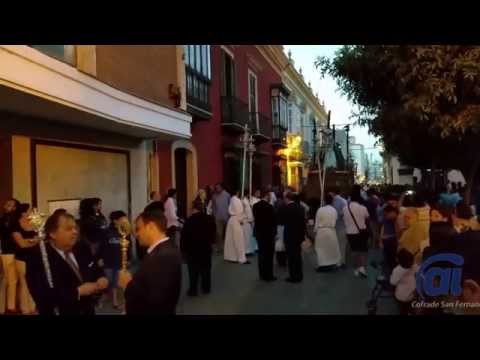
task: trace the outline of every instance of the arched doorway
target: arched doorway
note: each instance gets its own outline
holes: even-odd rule
[[[189,216],[191,212],[191,205],[197,193],[198,188],[197,156],[195,147],[189,142],[184,140],[180,140],[172,144],[172,182],[173,186],[177,191],[177,197],[178,217],[185,218]]]
[[[239,155],[232,151],[227,151],[224,155],[224,185],[227,191],[231,192],[235,190],[240,190],[241,186],[241,161]]]

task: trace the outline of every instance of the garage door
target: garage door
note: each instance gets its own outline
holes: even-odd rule
[[[89,147],[81,147],[39,143],[33,143],[35,150],[34,174],[36,179],[36,191],[37,205],[42,212],[48,213],[48,202],[66,199],[80,199],[90,197],[100,197],[103,201],[103,212],[107,218],[111,211],[122,210],[129,214],[129,191],[128,178],[129,174],[128,165],[128,152],[106,150]]]

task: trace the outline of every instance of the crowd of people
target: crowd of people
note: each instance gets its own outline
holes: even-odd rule
[[[165,314],[174,313],[180,290],[181,278],[181,258],[175,242],[167,236],[175,222],[170,222],[169,213],[163,208],[146,208],[135,220],[135,237],[140,247],[147,250],[143,253],[148,254],[133,276],[128,270],[122,270],[121,233],[122,224],[129,221],[126,213],[121,210],[113,211],[109,216],[110,224],[102,212],[102,200],[98,198],[87,198],[80,201],[79,216],[77,220],[64,209],[57,209],[49,216],[44,225],[45,242],[42,242],[31,217],[32,210],[29,204],[24,204],[12,198],[6,201],[0,221],[1,254],[0,313],[29,315],[34,314],[46,315],[63,314],[91,315],[111,296],[114,308],[121,309],[128,314]],[[129,260],[133,257],[130,240],[127,255]],[[168,205],[168,197],[163,202]]]
[[[414,302],[425,301],[434,302],[448,299],[452,300],[451,296],[445,295],[425,299],[423,294],[419,294],[417,276],[424,276],[418,271],[428,259],[437,254],[459,254],[464,258],[463,273],[460,285],[463,289],[461,299],[465,302],[477,303],[480,307],[480,230],[478,219],[474,214],[473,206],[465,202],[465,187],[460,184],[449,184],[435,192],[419,189],[415,191],[387,192],[382,193],[373,188],[365,192],[358,187],[353,192],[349,205],[357,199],[359,204],[359,218],[361,213],[367,224],[370,241],[367,247],[380,248],[383,254],[383,269],[380,279],[385,278],[394,288],[394,294],[402,314],[431,313],[431,309],[412,306]],[[449,311],[437,306],[434,313],[440,313]],[[439,286],[440,277],[430,280],[434,282],[433,286]],[[478,311],[478,307],[469,309],[469,311]],[[449,264],[442,264],[448,268]],[[354,246],[350,243],[353,251]]]
[[[110,297],[114,306],[129,314],[174,314],[180,293],[182,262],[187,264],[189,277],[188,296],[199,296],[199,286],[203,295],[212,292],[212,256],[216,253],[228,262],[249,265],[251,257],[257,256],[258,279],[267,283],[277,280],[275,268],[279,267],[288,269],[287,283],[303,282],[303,250],[314,249],[318,273],[344,270],[352,258],[354,277],[368,278],[367,258],[370,250],[377,249],[383,254],[381,278],[387,280],[392,286],[402,314],[413,313],[412,301],[417,298],[416,277],[423,261],[436,254],[450,252],[461,253],[465,260],[463,276],[464,296],[466,300],[480,302],[479,256],[480,242],[480,226],[469,204],[464,203],[464,188],[455,185],[427,195],[420,191],[386,191],[354,185],[346,195],[336,188],[327,189],[323,200],[307,199],[290,188],[274,189],[270,186],[251,192],[227,191],[220,183],[200,190],[190,207],[186,219],[179,218],[175,189],[169,189],[164,197],[152,191],[149,203],[135,221],[136,252],[142,262],[133,274],[122,268],[120,227],[129,218],[123,210],[112,211],[108,218],[102,214],[102,199],[88,198],[81,201],[78,220],[63,209],[56,210],[45,223],[46,242],[42,242],[31,222],[31,207],[12,198],[6,202],[0,219],[1,263],[0,312],[8,314],[91,314]],[[127,257],[132,258],[132,246]]]

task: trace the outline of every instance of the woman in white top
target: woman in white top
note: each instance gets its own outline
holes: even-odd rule
[[[351,200],[343,210],[345,228],[351,251],[355,253],[354,260],[355,258],[355,268],[354,272],[355,276],[361,276],[365,278],[367,277],[365,266],[367,251],[368,253],[368,242],[367,223],[369,216],[367,208],[361,204],[360,186],[354,185],[351,196]]]
[[[178,246],[176,236],[179,225],[179,220],[177,214],[176,193],[177,193],[176,189],[169,189],[167,193],[167,197],[164,203],[164,211],[167,222],[167,231],[166,235],[171,239],[174,240]]]
[[[227,223],[226,230],[224,250],[224,259],[228,261],[237,262],[243,264],[247,264],[249,263],[246,258],[246,246],[243,224],[246,220],[245,217],[243,204],[239,197],[239,191],[236,191],[230,201],[228,210],[230,217]]]
[[[326,205],[317,210],[314,229],[315,233],[315,249],[317,256],[318,265],[317,272],[327,271],[336,269],[338,264],[341,262],[341,255],[335,227],[338,215],[336,209],[332,206],[333,198],[330,194],[326,194],[325,199]]]

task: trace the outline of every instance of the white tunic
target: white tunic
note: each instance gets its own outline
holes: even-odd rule
[[[169,197],[165,202],[164,204],[165,216],[167,220],[167,228],[174,226],[178,227],[179,226],[177,213],[177,207],[175,202],[173,198]]]
[[[249,254],[254,253],[257,249],[256,242],[253,238],[253,225],[254,219],[252,209],[250,202],[247,198],[243,198],[242,200],[244,211],[244,217],[245,221],[243,222],[243,226],[245,241],[245,245],[246,253]]]
[[[230,261],[245,263],[247,260],[245,255],[246,251],[244,231],[243,227],[241,223],[245,221],[244,214],[244,210],[242,202],[236,195],[231,198],[230,204],[228,209],[230,217],[227,223],[225,239],[224,254],[224,259]]]
[[[341,253],[335,227],[338,215],[336,210],[332,205],[327,205],[317,210],[315,224],[315,248],[317,256],[318,266],[328,266],[338,264],[341,262]]]

